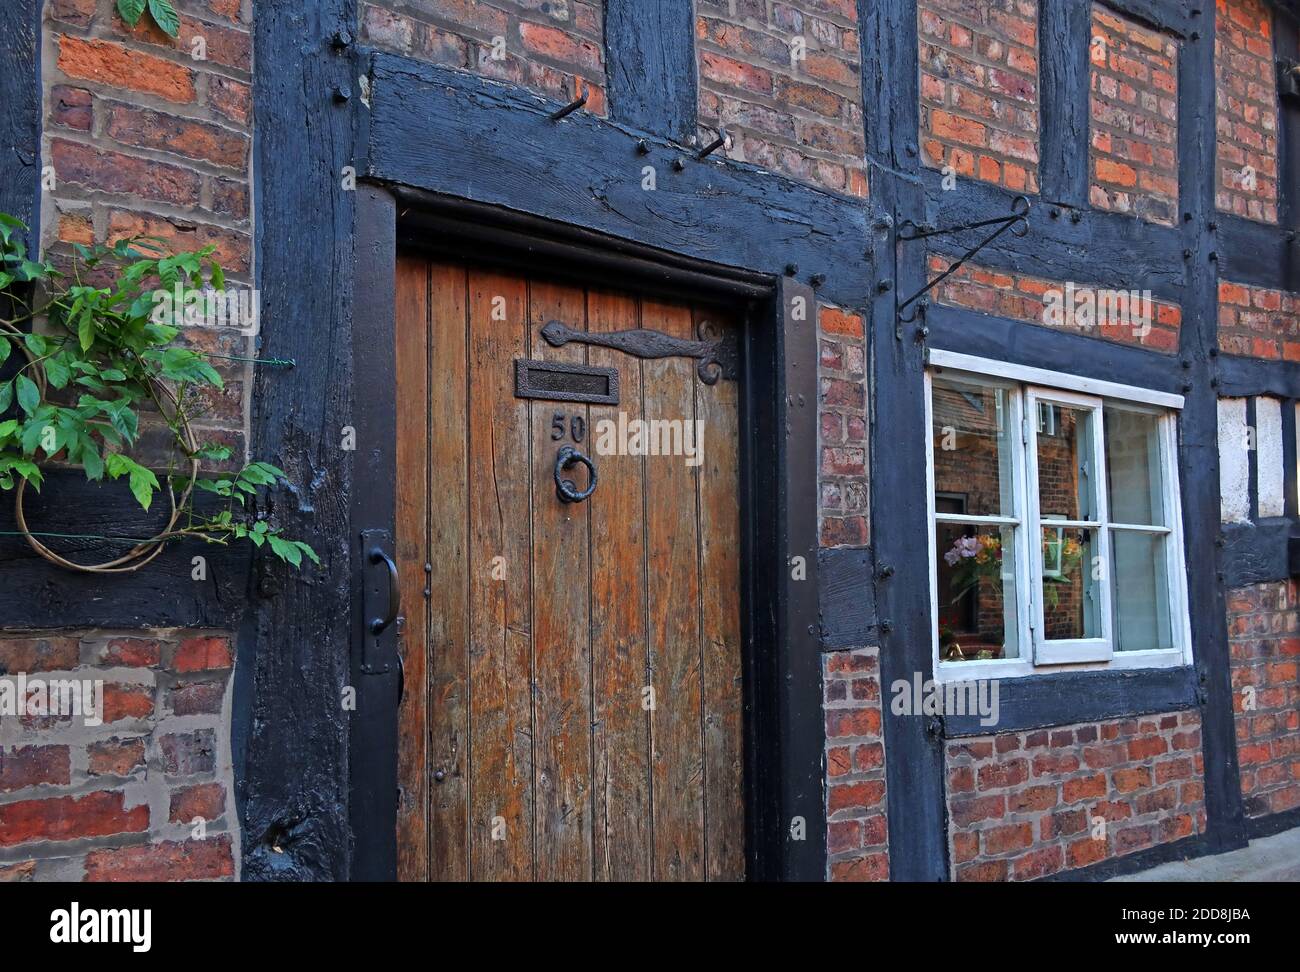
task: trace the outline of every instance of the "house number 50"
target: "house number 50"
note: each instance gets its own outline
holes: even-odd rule
[[[551,427],[551,440],[556,441],[563,440],[566,435],[566,417],[568,427],[567,432],[575,443],[580,443],[585,439],[586,423],[584,416],[576,414],[568,418],[564,412],[554,412]]]

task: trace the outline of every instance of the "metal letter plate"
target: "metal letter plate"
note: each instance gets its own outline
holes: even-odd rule
[[[619,401],[619,377],[617,369],[547,361],[515,359],[515,396],[521,398],[617,405]]]

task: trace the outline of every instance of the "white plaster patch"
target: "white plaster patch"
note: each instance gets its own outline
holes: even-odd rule
[[[1283,445],[1282,440],[1281,405],[1280,399],[1261,397],[1256,399],[1256,452],[1258,495],[1258,511],[1260,518],[1284,516],[1285,509]]]
[[[1220,467],[1221,521],[1238,523],[1249,521],[1249,456],[1246,423],[1246,401],[1243,397],[1218,400],[1218,440]]]

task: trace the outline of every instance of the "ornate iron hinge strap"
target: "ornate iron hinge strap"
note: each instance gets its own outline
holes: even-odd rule
[[[611,348],[644,359],[674,357],[698,358],[697,373],[703,383],[713,385],[720,377],[735,381],[738,371],[738,350],[735,335],[728,333],[711,340],[705,338],[710,325],[702,321],[699,330],[701,340],[691,340],[675,337],[650,329],[641,328],[609,332],[592,332],[575,330],[556,320],[551,320],[543,327],[541,334],[550,345],[560,347],[572,342]]]

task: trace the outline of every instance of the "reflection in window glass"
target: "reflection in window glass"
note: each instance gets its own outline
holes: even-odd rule
[[[1054,421],[1048,427],[1054,431],[1040,431],[1037,437],[1037,468],[1040,508],[1045,518],[1092,521],[1097,519],[1097,507],[1093,477],[1093,424],[1095,413],[1092,409],[1051,404]]]
[[[1163,508],[1163,484],[1159,461],[1158,419],[1154,414],[1109,406],[1105,408],[1104,424],[1109,518],[1114,523],[1141,525],[1168,525],[1167,515]]]
[[[1007,429],[1010,419],[1005,413],[1005,389],[937,378],[933,382],[932,413],[932,443],[936,494],[963,497],[961,513],[974,516],[1013,515],[1011,460],[1011,436]]]
[[[938,522],[936,526],[940,658],[946,662],[1018,657],[1014,527],[984,528],[949,522]]]
[[[1043,555],[1043,598],[1044,638],[1051,640],[1070,640],[1103,637],[1100,613],[1100,592],[1093,568],[1097,530],[1043,526],[1042,531]]]
[[[1168,577],[1165,560],[1167,543],[1165,535],[1123,530],[1112,531],[1114,639],[1116,651],[1160,650],[1174,647],[1170,623]]]

